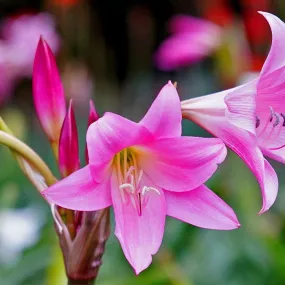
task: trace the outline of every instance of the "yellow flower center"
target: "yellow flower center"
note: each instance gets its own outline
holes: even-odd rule
[[[140,217],[142,214],[142,210],[146,205],[148,201],[149,197],[148,193],[151,192],[155,193],[160,196],[159,190],[155,188],[150,186],[142,185],[142,182],[144,174],[143,170],[139,168],[137,161],[137,156],[139,155],[139,151],[131,147],[130,147],[123,150],[119,153],[115,155],[114,161],[118,182],[120,193],[123,203],[127,205],[127,204],[131,203],[136,209]]]

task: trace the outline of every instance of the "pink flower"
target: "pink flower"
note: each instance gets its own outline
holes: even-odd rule
[[[278,180],[274,170],[263,155],[270,157],[280,162],[285,163],[285,83],[285,59],[284,55],[285,45],[285,24],[275,16],[264,12],[260,12],[268,21],[272,31],[272,45],[270,51],[261,71],[257,78],[241,86],[228,90],[202,97],[188,100],[182,102],[182,108],[183,116],[192,120],[216,136],[220,138],[234,151],[242,158],[257,178],[261,188],[263,200],[263,205],[260,213],[264,212],[270,208],[274,202],[276,198],[278,190]]]
[[[39,13],[41,14],[29,15],[22,15],[16,18],[6,18],[2,23],[0,29],[0,70],[1,74],[0,93],[0,104],[12,93],[19,80],[24,77],[30,77],[32,73],[34,56],[39,38],[42,34],[49,43],[54,53],[58,52],[59,46],[59,37],[55,29],[55,25],[53,20],[47,13]]]
[[[220,139],[213,138],[181,137],[181,117],[180,101],[175,87],[169,82],[161,91],[144,118],[138,124],[113,113],[107,113],[90,126],[87,133],[87,140],[89,155],[89,165],[77,171],[54,185],[43,192],[44,196],[51,202],[66,208],[83,211],[90,211],[97,210],[113,205],[115,214],[116,224],[115,233],[119,240],[125,255],[137,274],[149,266],[152,260],[152,255],[157,252],[161,244],[164,230],[165,216],[168,215],[200,227],[212,229],[227,230],[238,228],[239,224],[234,211],[202,183],[209,179],[226,156],[226,148]]]
[[[179,15],[172,18],[170,22],[170,31],[174,34],[164,41],[158,49],[155,55],[155,62],[158,68],[166,71],[189,65],[202,59],[212,53],[220,43],[221,39],[221,28],[218,26],[208,21],[188,16]]]
[[[34,61],[33,76],[33,94],[34,102],[38,117],[40,122],[50,141],[55,144],[58,144],[61,129],[66,112],[66,107],[63,87],[61,81],[54,56],[49,46],[43,38],[41,38],[38,44]]]
[[[56,53],[59,49],[60,40],[55,28],[55,24],[53,19],[48,13],[41,13],[37,14],[28,14],[15,18],[6,18],[1,27],[2,35],[4,39],[0,44],[5,46],[6,52],[2,55],[5,60],[18,76],[31,76],[32,74],[34,56],[40,36],[44,37],[49,44],[53,52]]]

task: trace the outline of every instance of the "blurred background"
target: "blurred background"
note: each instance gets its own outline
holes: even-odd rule
[[[260,70],[270,47],[271,35],[267,22],[257,11],[269,11],[285,20],[285,2],[281,0],[154,0],[121,1],[69,0],[0,0],[0,114],[14,133],[37,151],[57,175],[58,174],[49,144],[36,118],[32,101],[31,76],[34,53],[39,35],[43,35],[56,55],[65,89],[66,99],[73,98],[80,137],[82,166],[84,162],[85,138],[89,99],[93,99],[99,114],[109,111],[120,113],[131,119],[139,120],[148,108],[162,86],[169,80],[176,81],[181,99],[203,95],[234,86],[251,78]],[[277,201],[270,211],[261,216],[256,215],[261,207],[261,196],[256,180],[241,160],[232,152],[207,184],[235,209],[242,226],[239,230],[223,232],[200,229],[169,218],[167,222],[163,244],[152,265],[137,278],[124,257],[119,244],[113,234],[108,242],[97,284],[112,285],[129,284],[218,285],[285,285],[285,188],[284,165],[272,162],[279,175],[280,187]],[[0,284],[11,285],[60,285],[66,283],[62,259],[49,208],[38,193],[24,176],[8,150],[0,146]],[[211,40],[217,43],[214,48],[207,50],[204,55],[171,68],[163,68],[156,59],[157,52],[165,40],[169,38],[169,21],[176,14],[191,15],[211,22],[220,31]],[[209,135],[191,122],[184,122],[184,135],[203,136]]]

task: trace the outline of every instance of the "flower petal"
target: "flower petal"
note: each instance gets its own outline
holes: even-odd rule
[[[227,96],[225,96],[225,102],[228,107],[225,112],[227,118],[230,123],[238,127],[248,131],[255,135],[256,127],[256,103],[257,83],[257,79],[254,80],[241,86],[240,86],[229,92]]]
[[[211,177],[216,170],[219,163],[220,163],[225,159],[227,151],[225,146],[220,139],[212,138],[180,137],[181,138],[161,139],[138,148],[138,162],[140,166],[154,183],[164,189],[172,191],[185,191],[194,189],[202,184]]]
[[[164,230],[166,208],[164,194],[160,188],[160,196],[155,193],[150,193],[146,206],[142,208],[142,214],[140,217],[136,209],[131,202],[127,202],[123,203],[121,197],[116,176],[114,173],[112,181],[112,197],[116,223],[116,228],[115,233],[120,242],[125,255],[127,259],[134,269],[137,275],[138,274],[149,266],[152,260],[152,255],[158,251],[162,241]],[[152,184],[144,175],[142,182],[142,184],[152,186]]]
[[[260,212],[260,214],[261,214],[268,210],[274,203],[276,199],[278,192],[278,179],[276,173],[272,167],[267,160],[264,160],[264,186],[262,190],[263,198],[263,206]]]
[[[221,28],[217,25],[209,21],[199,18],[186,15],[176,15],[171,18],[171,19],[169,23],[169,31],[172,33],[181,33],[196,34],[201,36],[204,34],[211,34],[214,38],[214,36],[219,37],[221,36]]]
[[[181,136],[182,129],[181,126],[182,117],[180,104],[180,100],[176,89],[170,81],[162,89],[159,93],[157,97],[148,111],[144,117],[139,124],[144,126],[157,138],[172,137],[176,137]]]
[[[183,113],[185,117],[189,118],[204,128],[215,136],[223,140],[225,144],[235,152],[247,165],[256,177],[260,185],[263,198],[263,204],[261,212],[268,210],[272,205],[273,197],[276,196],[276,184],[272,183],[267,183],[266,179],[267,175],[273,177],[273,174],[269,175],[268,172],[270,169],[265,164],[263,155],[257,143],[256,137],[244,130],[234,126],[227,121],[225,117],[205,116],[203,113],[201,114],[197,113],[192,113],[187,116],[187,114]]]
[[[266,121],[270,113],[270,107],[272,107],[275,112],[284,112],[285,88],[285,84],[284,80],[285,74],[285,57],[282,51],[285,49],[284,37],[285,29],[285,23],[283,22],[277,17],[269,13],[259,12],[264,16],[268,22],[270,26],[272,33],[272,43],[270,51],[264,64],[261,72],[260,77],[258,84],[257,108],[257,112],[259,116],[263,117]]]
[[[285,28],[285,23],[280,20],[279,18],[272,14],[265,12],[258,12],[262,15],[263,15],[268,22],[270,26],[272,33],[272,43],[270,51],[264,64],[261,72],[261,76],[273,72],[278,69],[279,69],[285,65],[285,58],[283,52],[281,52],[285,50],[285,43],[283,39],[284,38]]]
[[[99,184],[95,184],[91,175],[89,166],[86,166],[48,188],[42,192],[42,193],[47,200],[60,206],[65,208],[70,209],[82,211],[92,211],[102,209],[107,207],[111,205],[112,203],[110,192],[110,179],[106,179],[103,183]]]
[[[221,42],[221,28],[211,22],[192,17],[179,15],[172,18],[170,22],[170,31],[174,33],[162,43],[156,52],[154,58],[156,65],[162,70],[171,70],[194,63],[202,59],[213,51]]]
[[[105,113],[105,115],[89,126],[87,133],[87,145],[88,149],[90,166],[93,178],[98,183],[103,181],[109,166],[115,154],[127,147],[137,144],[144,143],[152,140],[153,136],[143,125],[133,122],[113,113]]]
[[[174,217],[183,221],[199,227],[211,229],[222,230],[229,230],[238,228],[240,225],[236,216],[233,210],[220,198],[213,192],[204,185],[203,185],[193,190],[185,192],[177,193],[165,191],[165,195],[167,206],[167,215]]]

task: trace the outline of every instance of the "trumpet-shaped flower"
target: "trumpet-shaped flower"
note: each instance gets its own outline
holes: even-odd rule
[[[221,28],[213,23],[209,22],[209,21],[193,17],[182,15],[177,15],[172,18],[170,22],[170,32],[173,34],[161,44],[155,55],[155,62],[158,67],[163,70],[171,70],[197,62],[210,54],[217,48],[221,41]]]
[[[226,148],[220,139],[214,138],[181,137],[181,122],[182,118],[179,97],[174,86],[169,82],[161,91],[144,118],[138,124],[113,113],[107,113],[90,126],[87,133],[87,141],[89,157],[89,165],[79,170],[42,192],[48,200],[63,207],[83,211],[98,210],[113,205],[115,214],[116,226],[115,233],[119,240],[125,255],[137,274],[150,265],[153,256],[158,250],[162,241],[166,214],[173,217],[203,228],[225,230],[236,229],[239,225],[236,216],[231,208],[202,183],[209,179],[226,156]]]
[[[271,28],[272,34],[272,45],[270,51],[261,71],[257,78],[241,86],[228,90],[205,96],[188,100],[182,102],[182,108],[183,116],[192,120],[200,125],[216,136],[220,138],[234,151],[242,158],[254,174],[259,182],[262,191],[263,201],[263,206],[260,213],[262,213],[270,208],[274,202],[276,198],[278,190],[278,180],[274,170],[263,155],[270,157],[280,162],[285,163],[285,85],[284,77],[285,73],[285,58],[283,52],[285,49],[285,24],[277,17],[269,13],[261,12],[268,22]]]

